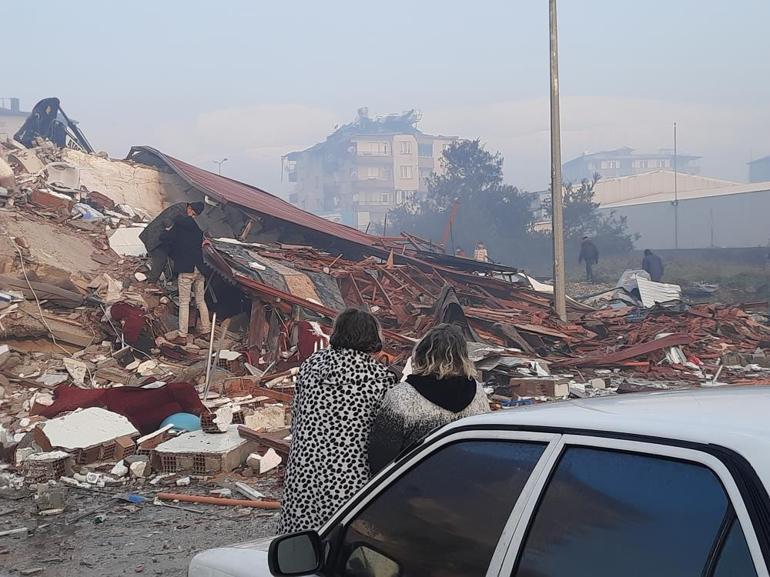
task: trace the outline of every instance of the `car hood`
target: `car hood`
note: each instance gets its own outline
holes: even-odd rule
[[[272,537],[250,542],[202,551],[193,557],[190,563],[188,571],[188,577],[270,577],[267,559],[267,553]]]

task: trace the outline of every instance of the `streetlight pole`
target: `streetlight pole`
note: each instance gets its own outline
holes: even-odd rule
[[[228,161],[228,158],[224,158],[220,160],[214,160],[213,162],[218,165],[218,174],[221,175],[221,170],[222,164],[227,161]]]
[[[679,204],[678,197],[678,183],[677,150],[677,123],[673,122],[673,137],[674,151],[673,160],[674,182],[674,199],[673,203],[674,211],[674,240],[675,248],[679,249],[679,235],[678,208]]]
[[[561,170],[560,127],[558,60],[558,44],[556,0],[549,0],[550,56],[550,123],[551,145],[551,179],[552,213],[553,259],[554,293],[554,305],[556,313],[562,321],[567,321],[566,308],[566,283],[564,265],[563,196]]]

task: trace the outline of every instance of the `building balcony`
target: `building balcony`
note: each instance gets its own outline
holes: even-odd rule
[[[393,178],[370,178],[372,179],[362,178],[352,183],[353,187],[359,190],[365,190],[370,191],[383,189],[384,190],[393,190],[394,186]]]
[[[393,163],[393,159],[392,155],[388,154],[387,155],[383,154],[367,154],[365,155],[360,155],[356,156],[355,161],[358,166],[361,166],[391,164]]]

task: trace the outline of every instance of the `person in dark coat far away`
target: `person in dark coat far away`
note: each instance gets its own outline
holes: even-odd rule
[[[660,257],[652,252],[649,248],[644,251],[644,257],[642,263],[642,268],[649,274],[652,281],[656,282],[660,282],[663,276],[664,270],[664,266]]]
[[[586,280],[589,282],[593,282],[593,278],[592,267],[596,264],[598,264],[599,251],[593,242],[586,236],[582,239],[581,249],[579,256],[579,262],[584,262],[586,269]]]
[[[178,217],[174,222],[173,227],[161,233],[161,241],[169,247],[170,256],[174,262],[174,268],[178,275],[179,299],[179,327],[178,344],[186,344],[188,333],[190,296],[194,290],[195,298],[200,317],[200,335],[207,335],[211,330],[208,309],[205,300],[205,278],[202,273],[204,269],[202,251],[203,234],[194,218],[202,213],[204,209],[204,203],[200,202],[187,204],[186,215]]]

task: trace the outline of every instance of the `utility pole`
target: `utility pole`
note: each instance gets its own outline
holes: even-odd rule
[[[220,160],[214,160],[213,162],[218,165],[218,174],[221,175],[221,170],[222,164],[227,161],[228,161],[228,158],[224,158]]]
[[[674,240],[675,248],[679,249],[679,229],[678,208],[679,204],[678,197],[678,181],[677,158],[677,123],[674,121],[673,128],[674,156],[673,157],[674,183],[674,200],[672,204],[674,208]]]
[[[559,92],[558,67],[558,45],[556,0],[549,0],[550,56],[550,121],[551,143],[551,177],[552,211],[553,261],[554,291],[554,305],[556,313],[562,321],[566,321],[566,295],[564,261],[563,199],[561,168]]]

